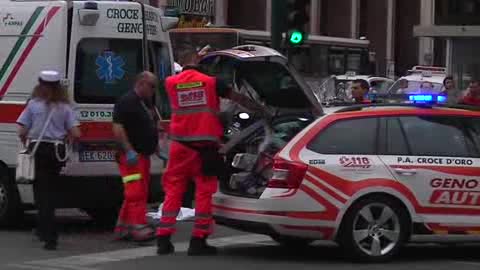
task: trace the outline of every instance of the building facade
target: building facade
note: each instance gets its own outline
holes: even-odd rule
[[[453,75],[460,89],[465,89],[471,79],[480,79],[480,54],[478,51],[480,44],[480,0],[431,0],[427,1],[431,8],[432,12],[424,15],[429,19],[414,27],[414,35],[424,41],[424,47],[420,47],[420,55],[427,55],[432,54],[434,63],[446,66],[448,71]]]
[[[418,38],[413,36],[413,30],[416,25],[431,24],[435,16],[433,0],[310,0],[310,20],[308,29],[311,34],[358,39],[368,39],[370,43],[370,51],[375,59],[377,75],[387,76],[391,77],[404,75],[408,69],[417,64],[434,64],[435,60],[441,61],[442,57],[435,58],[433,52],[435,43],[434,39],[427,37]],[[189,10],[181,7],[190,6],[195,7],[210,6],[214,7],[208,15],[208,21],[216,25],[225,25],[252,30],[264,30],[269,31],[271,26],[272,6],[272,0],[164,0],[160,0],[159,5],[174,4],[180,6],[182,11]],[[439,41],[438,47],[443,44]]]

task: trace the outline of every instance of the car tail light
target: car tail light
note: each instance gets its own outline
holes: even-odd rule
[[[308,168],[306,164],[291,161],[287,161],[282,159],[275,159],[273,167],[273,174],[268,184],[268,188],[282,188],[295,189],[299,188],[301,183],[304,178]]]

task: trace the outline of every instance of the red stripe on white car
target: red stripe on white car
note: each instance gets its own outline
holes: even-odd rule
[[[299,188],[308,195],[319,203],[326,208],[326,211],[322,213],[321,219],[326,220],[332,220],[332,221],[336,220],[337,216],[338,216],[339,210],[335,205],[322,196],[317,193],[312,189],[304,185],[303,185]]]
[[[352,196],[362,190],[380,188],[389,188],[395,190],[404,196],[412,205],[417,213],[424,214],[443,215],[451,213],[454,211],[457,215],[480,215],[480,209],[476,209],[456,207],[427,207],[420,204],[415,195],[410,189],[399,182],[392,179],[367,179],[356,182],[341,178],[337,176],[319,169],[317,168],[309,168],[309,170],[329,184],[336,187],[341,191],[347,195]]]
[[[335,192],[312,177],[307,174],[305,179],[320,189],[324,191],[334,198],[338,201],[344,204],[348,201],[347,200]]]

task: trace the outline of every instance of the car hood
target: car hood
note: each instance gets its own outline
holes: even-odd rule
[[[227,84],[232,86],[237,91],[253,99],[270,107],[273,107],[282,112],[297,111],[311,111],[317,114],[322,114],[322,109],[320,104],[311,89],[293,67],[288,64],[288,60],[282,55],[276,51],[272,49],[260,46],[240,46],[232,49],[213,52],[204,57],[200,63],[200,65],[207,74],[223,79]]]

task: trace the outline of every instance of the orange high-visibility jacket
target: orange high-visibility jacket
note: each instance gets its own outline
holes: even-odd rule
[[[172,112],[172,116],[169,131],[171,139],[181,142],[188,142],[209,141],[220,142],[223,135],[223,127],[218,116],[220,109],[220,101],[216,87],[216,79],[193,69],[189,69],[177,75],[168,77],[166,81],[166,88],[170,101]]]

